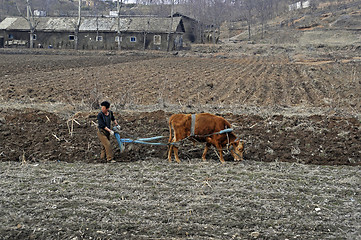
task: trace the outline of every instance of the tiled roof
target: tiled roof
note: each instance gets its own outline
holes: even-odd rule
[[[120,18],[120,27],[121,31],[141,32],[145,31],[150,32],[168,32],[171,24],[171,18],[140,17],[128,17],[126,18]],[[34,18],[34,22],[36,26],[36,30],[49,31],[74,31],[78,20],[76,17],[40,17],[38,18]],[[102,17],[83,17],[81,20],[80,31],[117,31],[118,23],[118,18]],[[0,30],[22,30],[27,31],[30,29],[29,24],[25,18],[21,17],[9,17],[0,23]],[[181,17],[174,17],[171,32],[176,32],[178,26],[181,22]]]

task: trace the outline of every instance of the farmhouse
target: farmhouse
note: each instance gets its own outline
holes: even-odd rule
[[[309,8],[310,6],[310,2],[309,0],[307,1],[299,1],[295,3],[289,5],[289,11],[291,11],[305,8]]]
[[[184,15],[178,12],[177,12],[173,14],[173,17],[181,17],[185,31],[183,37],[185,42],[198,43],[202,43],[203,41],[202,29],[201,24],[198,20],[195,19]]]
[[[195,35],[198,28],[189,24],[197,24],[197,21],[190,22],[188,17],[180,16],[163,18],[159,17],[121,17],[118,24],[118,18],[114,17],[82,17],[78,34],[76,34],[78,18],[74,17],[40,17],[32,19],[32,24],[35,29],[33,36],[33,47],[53,48],[62,49],[73,49],[78,41],[78,49],[108,49],[106,50],[118,49],[118,41],[121,45],[121,49],[138,50],[148,49],[157,50],[176,50],[181,49],[197,39]],[[28,20],[22,17],[9,17],[0,23],[0,47],[30,47],[30,26]],[[186,28],[184,22],[188,23]]]

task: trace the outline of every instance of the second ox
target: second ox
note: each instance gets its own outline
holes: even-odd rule
[[[171,163],[172,155],[174,151],[175,161],[180,162],[178,155],[178,147],[174,144],[188,137],[191,141],[207,142],[202,156],[202,158],[205,162],[208,148],[213,145],[218,151],[220,161],[224,164],[224,160],[222,150],[228,149],[236,161],[243,160],[244,141],[239,140],[233,132],[218,134],[223,130],[231,128],[231,124],[222,117],[207,113],[201,113],[199,114],[175,114],[170,117],[169,122],[169,132],[170,130],[169,142],[168,159]]]

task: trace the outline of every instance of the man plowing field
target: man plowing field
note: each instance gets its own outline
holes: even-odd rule
[[[101,103],[101,111],[97,116],[98,124],[98,128],[97,135],[101,143],[101,154],[100,156],[101,160],[109,162],[114,162],[112,149],[110,141],[110,135],[114,135],[114,131],[112,130],[111,129],[111,122],[112,120],[119,129],[119,125],[115,119],[112,111],[110,111],[110,103],[106,101],[105,101]]]
[[[115,136],[121,152],[124,151],[124,143],[136,143],[148,145],[168,146],[168,158],[171,163],[172,152],[174,151],[175,158],[178,163],[180,162],[178,155],[178,148],[180,143],[187,139],[192,141],[205,142],[206,144],[202,157],[203,161],[207,159],[205,157],[209,148],[213,145],[218,151],[220,162],[225,163],[223,156],[222,151],[227,150],[231,153],[235,160],[243,160],[244,141],[239,139],[232,131],[233,131],[229,122],[222,117],[207,113],[193,114],[175,114],[170,117],[169,122],[169,128],[170,134],[168,143],[152,142],[166,137],[162,136],[159,136],[147,138],[139,138],[135,139],[125,138],[120,138],[119,132],[120,128],[114,117],[113,112],[109,110],[110,106],[110,103],[105,101],[101,103],[101,107],[102,111],[97,115],[98,123],[98,137],[100,140],[102,145],[101,152],[101,160],[105,160],[106,157],[107,162],[114,162],[112,150],[110,142],[110,135]],[[115,126],[111,131],[111,121],[114,121]]]

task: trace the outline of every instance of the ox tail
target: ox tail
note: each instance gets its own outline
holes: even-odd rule
[[[173,120],[172,116],[169,120],[169,133],[168,148],[168,161],[171,162],[172,148],[171,141],[172,143],[172,118]]]
[[[172,140],[172,117],[169,121],[169,138],[168,142],[170,143]]]

